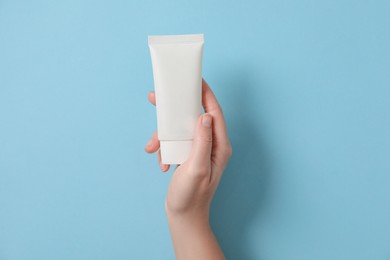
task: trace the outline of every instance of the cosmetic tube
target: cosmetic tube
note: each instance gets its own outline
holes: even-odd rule
[[[158,138],[160,142],[161,159],[163,164],[181,164],[187,160],[190,155],[196,124],[202,110],[202,59],[204,42],[204,38],[203,34],[196,34],[192,35],[181,35],[149,36],[148,41],[152,62],[156,101],[157,120]]]

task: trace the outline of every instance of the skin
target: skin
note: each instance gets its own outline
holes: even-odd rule
[[[176,167],[169,186],[165,204],[167,218],[176,256],[179,260],[184,259],[188,260],[197,259],[225,259],[224,255],[220,247],[210,226],[209,219],[210,205],[225,168],[232,154],[232,148],[228,137],[225,120],[220,106],[215,96],[207,83],[203,79],[202,84],[202,101],[205,113],[199,117],[196,127],[192,150],[189,159],[184,163]],[[144,150],[149,153],[156,153],[161,170],[164,172],[168,171],[170,166],[161,163],[160,144],[155,131]],[[155,106],[155,96],[154,92],[150,92],[147,99]]]

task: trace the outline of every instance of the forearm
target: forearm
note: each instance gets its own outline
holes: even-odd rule
[[[215,260],[225,259],[222,251],[215,237],[208,220],[208,216],[189,217],[187,216],[177,216],[167,213],[169,226],[174,248],[176,257],[179,260],[185,259],[186,260],[198,259]]]

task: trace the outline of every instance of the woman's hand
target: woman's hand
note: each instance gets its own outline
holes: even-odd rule
[[[209,211],[212,198],[222,176],[224,170],[232,154],[232,150],[226,129],[226,125],[221,108],[215,96],[205,81],[202,81],[202,100],[205,113],[199,117],[196,127],[191,153],[187,161],[176,168],[173,174],[166,199],[166,211],[177,259],[224,259],[223,254],[214,236],[209,224]],[[158,160],[161,170],[165,172],[169,170],[169,165],[161,164],[160,145],[156,132],[145,147],[145,151],[149,153],[157,152]],[[148,96],[149,101],[155,105],[155,95],[152,91]]]

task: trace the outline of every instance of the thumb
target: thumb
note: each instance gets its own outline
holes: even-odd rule
[[[210,165],[212,145],[212,116],[207,113],[199,117],[196,128],[190,156],[188,161],[191,166],[197,172],[201,172],[206,171],[208,172]]]

